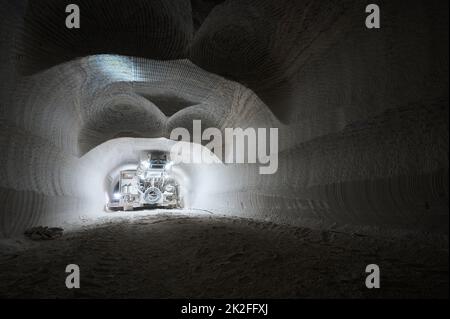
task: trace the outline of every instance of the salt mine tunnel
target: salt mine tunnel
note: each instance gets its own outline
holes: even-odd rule
[[[371,31],[364,26],[366,1],[195,0],[71,1],[59,0],[1,1],[0,55],[1,147],[0,223],[1,252],[0,296],[5,297],[272,297],[448,297],[448,1],[376,1],[382,12],[381,28]],[[121,169],[136,165],[139,151],[167,151],[174,143],[170,132],[181,127],[193,134],[193,122],[200,120],[203,129],[216,128],[223,134],[226,128],[278,129],[277,161],[274,173],[261,174],[261,168],[270,164],[227,162],[228,150],[214,164],[181,164],[173,167],[184,193],[183,208],[116,212],[105,211]],[[22,236],[26,230],[38,226],[63,227],[68,233],[54,241],[31,241]],[[365,266],[374,263],[382,268],[382,290],[369,290],[364,286]],[[73,263],[81,265],[82,289],[68,290],[64,285],[65,265]],[[78,3],[81,16],[79,29],[65,28],[67,4]],[[31,274],[43,282],[37,286],[25,274]]]

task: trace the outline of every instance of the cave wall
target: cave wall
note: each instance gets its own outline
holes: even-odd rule
[[[31,38],[53,43],[59,29],[53,23],[43,30],[36,26],[55,16],[32,16],[27,2],[1,3],[10,11],[2,10],[0,82],[1,112],[0,156],[2,161],[0,193],[2,237],[17,234],[30,225],[77,220],[80,216],[98,213],[80,176],[90,171],[81,159],[95,147],[110,140],[123,137],[148,138],[168,137],[172,128],[181,127],[191,128],[193,119],[201,119],[205,127],[279,127],[279,169],[275,175],[259,175],[257,165],[234,165],[207,167],[188,171],[196,186],[191,206],[223,213],[303,225],[367,227],[448,233],[448,1],[381,1],[382,27],[379,31],[364,28],[364,1],[228,1],[215,3],[193,29],[187,3],[181,1],[178,8],[144,6],[140,13],[143,21],[147,15],[169,16],[165,23],[153,26],[144,24],[152,36],[162,39],[158,46],[166,49],[162,55],[142,42],[139,47],[119,46],[94,35],[95,44],[83,46],[83,52],[67,50],[75,43],[63,36],[62,46],[44,46],[51,51],[43,52],[25,40]],[[83,42],[89,32],[75,39]],[[107,27],[110,16],[104,14],[104,22]]]
[[[184,127],[191,132],[193,119],[201,120],[203,127],[234,127],[237,120],[253,125],[276,123],[276,119],[255,94],[241,85],[204,71],[187,60],[159,61],[113,55],[96,55],[78,59],[26,77],[21,77],[9,93],[4,95],[5,106],[2,110],[2,132],[0,141],[2,166],[1,197],[3,205],[1,236],[10,236],[19,233],[29,226],[39,224],[56,224],[64,222],[75,222],[84,216],[95,218],[101,213],[106,202],[103,186],[109,172],[119,166],[128,163],[137,150],[160,150],[171,143],[154,143],[151,138],[169,138],[173,128]],[[190,180],[202,170],[196,165],[182,169]],[[182,103],[182,109],[168,117],[164,112],[169,112],[174,103]],[[133,140],[149,140],[144,145]],[[118,141],[111,145],[109,141]]]
[[[253,178],[248,176],[242,184],[229,181],[236,189],[220,195],[225,201],[234,203],[231,210],[264,215],[268,219],[303,223],[369,225],[385,228],[401,228],[431,231],[448,232],[448,28],[448,3],[443,1],[378,1],[381,11],[381,30],[367,30],[364,25],[366,1],[249,1],[228,1],[213,10],[195,36],[191,51],[193,61],[208,70],[231,78],[250,87],[288,128],[285,136],[281,137],[280,168],[276,175]],[[244,184],[253,185],[246,190]]]

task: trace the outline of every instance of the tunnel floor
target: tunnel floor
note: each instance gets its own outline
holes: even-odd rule
[[[321,231],[238,218],[205,216],[174,215],[163,213],[112,221],[86,226],[76,231],[67,232],[63,237],[51,241],[35,242],[19,239],[0,253],[0,297],[5,298],[302,298],[337,297],[368,298],[402,297],[448,298],[448,245],[438,245],[406,239],[385,238],[328,231]],[[372,263],[378,264],[381,271],[381,289],[367,289],[365,285],[365,266]],[[81,289],[69,289],[65,287],[66,265],[74,263],[80,266]]]

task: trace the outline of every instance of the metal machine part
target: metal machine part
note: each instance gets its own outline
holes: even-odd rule
[[[144,198],[146,202],[150,204],[154,204],[158,203],[161,199],[163,195],[159,188],[155,187],[150,187],[145,191],[144,196]]]
[[[158,207],[173,208],[182,208],[182,200],[180,194],[180,186],[171,174],[171,168],[172,164],[167,158],[167,154],[159,152],[148,153],[146,158],[142,159],[135,170],[124,170],[120,172],[119,181],[112,198],[107,205],[107,210],[130,210],[142,208],[154,208]]]

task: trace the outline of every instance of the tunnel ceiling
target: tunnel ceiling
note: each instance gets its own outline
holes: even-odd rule
[[[187,49],[193,37],[193,24],[191,10],[190,0],[165,1],[161,0],[132,0],[128,1],[116,0],[100,0],[96,1],[82,0],[75,2],[80,8],[80,15],[81,27],[77,29],[64,28],[67,15],[65,11],[66,6],[74,2],[69,0],[37,0],[29,1],[25,11],[23,38],[18,50],[24,56],[22,68],[25,73],[32,73],[75,58],[95,54],[108,53],[164,60],[184,58],[187,56]]]
[[[190,0],[79,0],[82,27],[78,30],[64,28],[68,0],[0,1],[0,95],[1,169],[0,200],[4,203],[1,215],[0,236],[19,233],[29,226],[56,220],[77,219],[81,213],[94,214],[102,209],[104,201],[86,194],[93,181],[103,181],[97,162],[87,163],[83,158],[93,149],[117,138],[168,138],[174,128],[186,128],[192,133],[193,120],[202,120],[202,128],[275,128],[279,130],[278,171],[271,175],[260,175],[256,165],[230,165],[225,169],[197,169],[192,175],[197,181],[195,207],[230,214],[312,226],[371,226],[448,233],[448,1],[411,0],[406,7],[403,1],[379,0],[384,15],[391,18],[381,29],[369,31],[364,27],[365,2],[357,0],[228,0],[224,1]],[[113,159],[125,158],[126,154],[114,148],[107,150]]]
[[[193,25],[195,30],[198,30],[206,18],[214,7],[224,2],[226,0],[191,0]]]
[[[315,41],[319,41],[323,32],[339,22],[352,1],[319,1],[303,0],[299,1],[283,0],[274,1],[246,0],[180,0],[174,1],[156,0],[152,1],[140,0],[123,1],[119,0],[77,1],[81,14],[81,29],[68,29],[64,27],[66,17],[65,8],[72,0],[32,0],[26,5],[23,31],[15,49],[19,57],[21,74],[31,74],[78,57],[108,53],[162,60],[187,58],[204,69],[245,85],[254,91],[280,119],[287,120],[290,115],[288,108],[292,87],[293,73],[301,67],[307,56],[311,55],[310,46]],[[327,48],[326,40],[319,48]]]
[[[82,0],[75,2],[80,8],[82,25],[81,29],[69,29],[64,27],[67,14],[65,10],[66,6],[74,2],[67,0],[30,0],[26,6],[22,38],[16,49],[18,54],[22,55],[22,72],[27,73],[33,73],[73,59],[77,57],[102,53],[117,54],[163,60],[186,58],[189,56],[189,47],[192,43],[195,32],[201,26],[211,10],[224,0],[179,0],[175,1],[157,0],[132,0],[128,1],[116,0],[100,0],[96,1]]]

